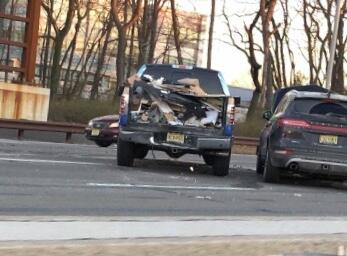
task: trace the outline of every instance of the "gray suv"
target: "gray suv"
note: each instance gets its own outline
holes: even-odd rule
[[[268,121],[262,133],[258,150],[257,173],[262,174],[265,182],[278,182],[282,173],[291,173],[347,179],[347,97],[332,93],[299,91],[293,90],[286,93],[279,103],[274,112],[265,112],[264,117]]]
[[[178,158],[188,153],[201,155],[206,163],[212,166],[214,174],[218,176],[228,176],[231,151],[235,109],[234,100],[230,96],[228,88],[221,74],[216,71],[189,66],[167,65],[144,65],[135,76],[129,78],[127,85],[121,90],[120,109],[120,130],[118,140],[118,166],[133,166],[134,160],[145,158],[149,150],[157,150],[166,152],[171,158]]]

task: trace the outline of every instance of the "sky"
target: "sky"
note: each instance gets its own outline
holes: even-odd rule
[[[212,68],[221,71],[229,84],[233,84],[244,87],[252,88],[252,83],[249,74],[249,65],[246,58],[243,53],[224,42],[229,41],[227,34],[227,28],[225,24],[225,20],[222,14],[224,0],[216,0],[216,14],[214,34]],[[211,8],[211,0],[181,0],[176,2],[182,8],[189,11],[195,11],[209,16]],[[247,2],[244,0],[226,0],[226,9],[229,14],[249,11],[256,4]],[[240,19],[234,19],[232,20],[241,26],[243,25]],[[207,63],[206,57],[204,63]]]
[[[259,0],[216,0],[216,16],[214,33],[213,52],[212,68],[221,71],[229,84],[249,88],[254,88],[251,80],[250,71],[250,67],[248,62],[246,56],[234,47],[224,42],[230,42],[230,38],[227,34],[228,32],[225,19],[222,14],[224,1],[226,4],[226,11],[234,28],[242,32],[244,31],[243,27],[245,22],[248,26],[251,22],[250,18],[237,16],[237,15],[252,14],[250,17],[253,17],[253,14],[259,7]],[[292,22],[289,37],[290,43],[295,56],[296,71],[299,71],[304,74],[308,75],[308,65],[303,55],[306,50],[306,40],[303,34],[303,21],[299,14],[292,11],[299,9],[301,1],[297,0],[290,1],[291,17]],[[195,11],[210,16],[211,6],[211,0],[176,0],[180,8],[190,11]],[[275,17],[280,23],[282,14],[279,4],[275,13]],[[261,36],[256,36],[255,40],[261,45],[262,40]],[[257,61],[261,63],[262,59],[260,56]],[[203,63],[207,63],[206,59]],[[207,42],[206,47],[207,50]]]

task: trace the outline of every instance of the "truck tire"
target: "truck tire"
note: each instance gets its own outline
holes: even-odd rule
[[[204,154],[202,156],[204,160],[204,162],[208,165],[212,166],[214,164],[215,160],[215,156],[214,155],[210,155]]]
[[[136,144],[135,147],[134,157],[138,159],[143,159],[147,156],[149,149],[146,145],[138,144]]]
[[[183,156],[185,153],[180,151],[181,152],[175,152],[175,153],[168,150],[167,152],[166,150],[166,154],[170,157],[176,159],[177,159]]]
[[[280,179],[280,169],[272,165],[271,160],[269,153],[269,150],[267,150],[266,157],[265,165],[264,169],[263,178],[264,182],[269,183],[278,183]]]
[[[117,156],[117,162],[119,166],[121,166],[132,167],[134,162],[134,145],[135,147],[134,143],[129,142],[118,139]]]
[[[229,173],[230,155],[229,153],[229,156],[215,156],[214,158],[213,169],[213,173],[216,177],[217,176],[223,177],[228,175]]]

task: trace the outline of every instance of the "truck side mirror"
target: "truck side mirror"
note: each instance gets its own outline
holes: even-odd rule
[[[272,112],[271,111],[267,111],[263,113],[263,118],[268,121],[270,120],[272,116]]]

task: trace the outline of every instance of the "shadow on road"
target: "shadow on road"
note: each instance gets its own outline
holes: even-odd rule
[[[291,176],[293,177],[285,176],[287,177],[282,177],[281,180],[280,184],[285,185],[302,187],[313,188],[317,188],[334,189],[343,191],[347,191],[347,183],[341,180],[335,180],[327,178],[325,179],[319,178],[309,177]]]
[[[201,164],[197,163],[180,161],[176,160],[169,160],[160,159],[156,160],[152,159],[145,159],[143,160],[139,160],[135,161],[135,167],[140,167],[143,171],[157,173],[177,174],[194,175],[194,176],[199,175],[213,175],[211,167],[206,165],[202,163]]]

